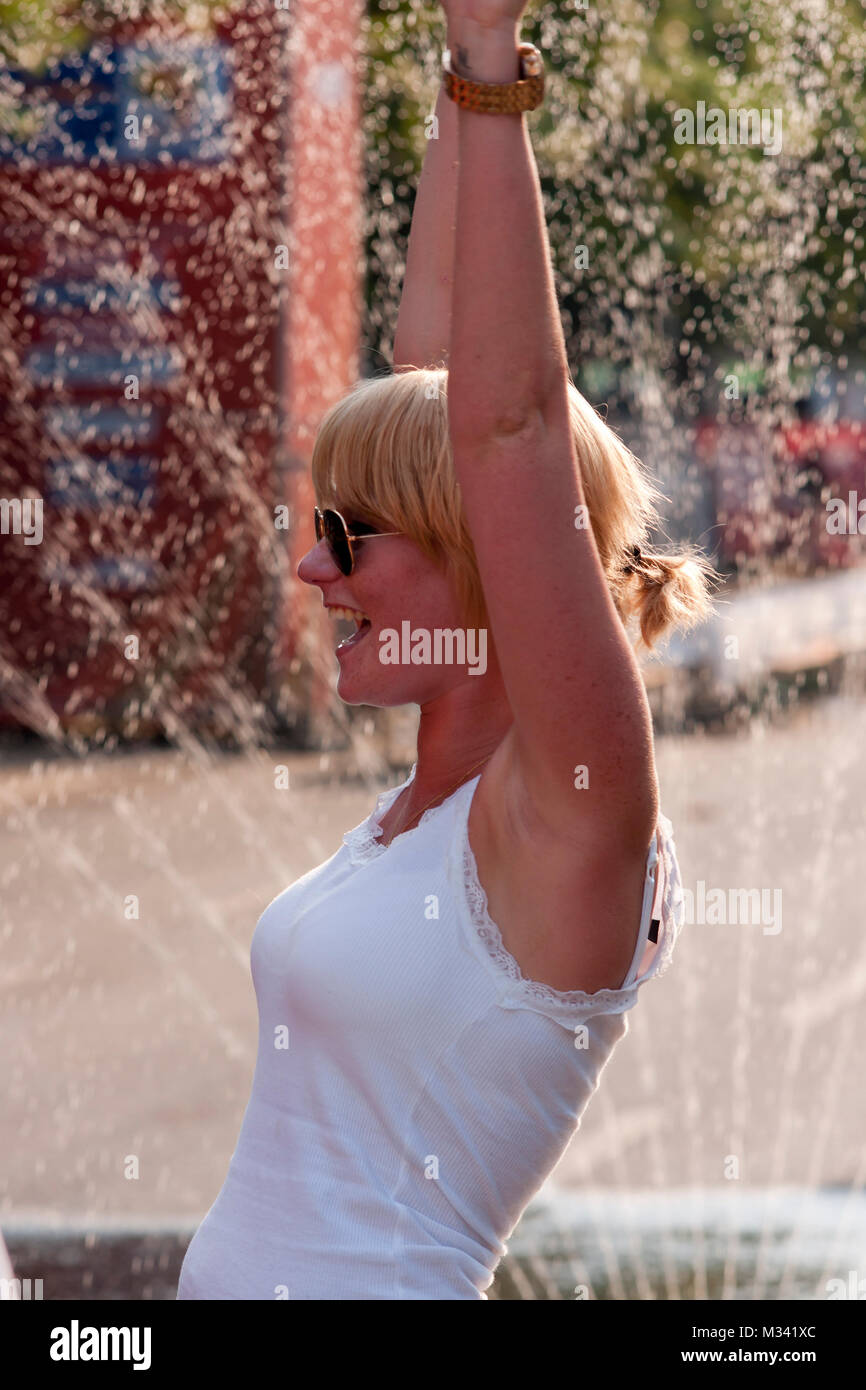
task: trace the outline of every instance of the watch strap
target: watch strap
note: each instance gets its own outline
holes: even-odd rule
[[[501,84],[475,82],[453,71],[451,51],[446,49],[443,55],[442,74],[444,88],[450,99],[466,109],[488,113],[518,113],[535,109],[542,103],[544,91],[544,68],[540,51],[531,43],[521,43],[518,47],[521,77],[516,82]]]

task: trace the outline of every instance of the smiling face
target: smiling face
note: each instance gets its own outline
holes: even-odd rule
[[[411,629],[466,628],[454,585],[445,570],[431,559],[406,535],[389,535],[367,541],[354,541],[355,565],[351,576],[342,574],[325,538],[315,544],[302,559],[296,572],[302,581],[320,588],[325,606],[356,610],[369,618],[369,626],[335,648],[340,668],[337,692],[346,703],[386,707],[412,703],[424,704],[463,683],[469,675],[465,666],[391,664],[380,662],[380,634],[388,628],[400,634],[402,622],[409,621]],[[359,523],[369,524],[366,517],[339,506],[351,534]],[[341,621],[339,629],[349,630]]]

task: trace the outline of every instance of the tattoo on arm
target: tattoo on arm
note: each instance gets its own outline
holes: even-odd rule
[[[466,48],[458,44],[456,49],[458,62],[461,74],[468,77],[471,73],[471,66],[468,52]]]

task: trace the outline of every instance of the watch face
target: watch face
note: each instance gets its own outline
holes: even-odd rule
[[[522,52],[522,65],[524,74],[528,77],[532,77],[540,75],[543,69],[543,65],[540,53],[534,46],[529,46],[529,49]]]

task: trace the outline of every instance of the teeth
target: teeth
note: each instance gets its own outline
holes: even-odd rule
[[[366,620],[366,615],[360,611],[338,606],[331,606],[328,611],[331,616],[338,619],[362,622]]]

